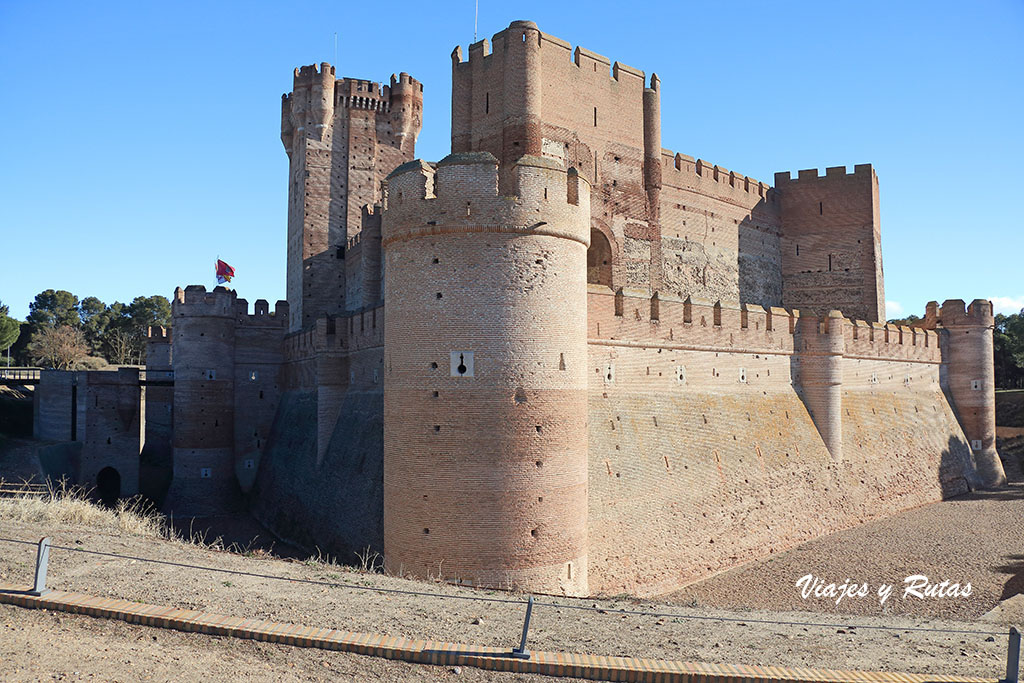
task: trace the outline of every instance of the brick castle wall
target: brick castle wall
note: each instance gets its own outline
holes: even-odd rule
[[[822,414],[823,422],[838,427],[840,458],[831,452],[808,406],[815,402],[802,383],[817,356],[802,347],[807,335],[834,336],[813,329],[829,321],[803,321],[795,312],[630,294],[591,285],[589,300],[589,548],[591,593],[657,595],[737,564],[777,552],[813,537],[962,492],[978,483],[969,445],[942,391],[939,339],[936,333],[833,318],[843,342],[837,404],[824,403],[840,414]]]

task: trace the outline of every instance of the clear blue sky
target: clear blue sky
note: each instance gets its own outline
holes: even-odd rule
[[[417,156],[436,161],[450,150],[450,51],[473,40],[474,0],[401,3],[37,2],[6,0],[0,8],[0,299],[21,319],[35,294],[49,287],[112,301],[159,293],[170,297],[175,285],[214,284],[212,263],[218,255],[236,267],[239,296],[274,300],[284,297],[287,159],[279,139],[280,95],[289,90],[294,66],[336,60],[339,75],[386,81],[391,73],[406,70],[425,84],[425,117]],[[1022,184],[1018,166],[1024,158],[1024,2],[695,2],[577,3],[480,0],[479,35],[489,37],[516,19],[534,19],[542,30],[662,78],[663,145],[771,183],[778,170],[873,163],[880,178],[884,266],[889,314],[920,313],[929,299],[988,297],[1005,313],[1024,307]]]

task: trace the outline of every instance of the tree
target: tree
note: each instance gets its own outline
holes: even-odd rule
[[[163,296],[155,295],[148,297],[137,297],[129,304],[115,303],[108,307],[107,314],[109,318],[104,337],[104,352],[110,362],[116,364],[142,364],[145,359],[145,351],[148,328],[154,326],[169,326],[171,321],[171,303]]]
[[[79,302],[77,296],[67,291],[48,289],[36,295],[35,299],[29,306],[30,310],[27,321],[33,324],[34,331],[45,327],[68,326],[77,327],[80,323]]]
[[[0,365],[7,365],[7,361],[10,355],[9,350],[15,343],[20,335],[20,330],[21,324],[15,319],[8,317],[9,307],[0,302]]]
[[[895,319],[891,319],[886,322],[893,324],[907,326],[914,326],[914,324],[923,320],[919,316],[912,314],[904,318]]]
[[[108,333],[106,341],[107,359],[112,363],[116,365],[141,364],[141,353],[135,337],[128,329],[114,329]]]
[[[89,350],[81,331],[68,325],[61,325],[54,327],[44,327],[33,335],[29,347],[34,362],[45,367],[66,370],[89,356]]]
[[[85,297],[79,305],[79,316],[81,327],[87,343],[94,355],[101,354],[105,336],[110,320],[108,308],[102,301],[95,297]]]
[[[998,387],[1018,387],[1024,380],[1024,312],[1018,314],[1008,315],[999,314],[995,316],[995,325],[993,337],[994,347],[995,381]]]

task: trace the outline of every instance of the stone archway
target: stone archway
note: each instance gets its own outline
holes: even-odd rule
[[[587,282],[612,287],[612,251],[610,242],[603,232],[592,227],[591,232],[591,244],[587,253]]]
[[[121,491],[121,477],[119,472],[114,468],[109,466],[100,470],[96,479],[96,493],[102,503],[108,507],[114,507],[120,497]]]

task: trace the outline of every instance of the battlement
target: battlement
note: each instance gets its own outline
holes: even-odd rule
[[[845,355],[854,357],[920,361],[937,363],[941,361],[941,353],[937,333],[923,328],[867,321],[854,319],[845,321],[842,328],[846,347]]]
[[[614,292],[610,288],[600,285],[590,285],[588,296],[588,337],[592,340],[613,340],[699,350],[792,353],[794,349],[794,338],[800,319],[800,311],[773,307],[766,309],[757,305],[705,300],[690,296],[683,297],[663,292],[648,293],[642,290],[620,289]]]
[[[663,182],[667,184],[676,184],[686,187],[696,184],[700,186],[702,191],[713,195],[729,197],[739,194],[749,197],[756,196],[771,201],[775,201],[775,194],[772,187],[754,178],[733,172],[725,168],[691,156],[662,149]]]
[[[728,351],[764,351],[790,353],[798,351],[794,339],[797,333],[813,347],[813,337],[834,338],[843,355],[862,358],[904,360],[939,363],[941,359],[937,333],[931,330],[846,319],[840,311],[833,310],[820,319],[802,314],[800,310],[703,300],[690,296],[684,298],[661,292],[650,294],[641,290],[620,289],[616,291],[602,285],[590,285],[588,299],[588,335],[591,340],[616,340],[686,348]]]
[[[335,67],[326,62],[322,62],[319,66],[317,64],[304,66],[294,69],[293,82],[293,89],[306,88],[310,87],[315,83],[323,83],[327,81],[333,82],[335,75]]]
[[[589,183],[572,168],[566,171],[555,161],[540,157],[522,156],[508,170],[515,195],[503,196],[499,193],[499,162],[488,152],[450,154],[434,168],[419,159],[399,166],[388,177],[388,200],[383,223],[383,237],[385,245],[395,240],[430,234],[489,231],[547,235],[572,239],[589,246]]]
[[[189,285],[184,289],[177,287],[172,302],[172,317],[199,316],[233,317],[240,323],[250,325],[275,326],[287,326],[289,307],[287,301],[281,300],[277,301],[273,313],[269,309],[269,303],[262,299],[256,301],[251,314],[247,300],[237,297],[236,291],[219,286],[208,293],[204,285]],[[150,328],[150,337],[159,334],[159,328]]]
[[[204,316],[233,317],[235,313],[236,292],[219,285],[208,293],[204,285],[189,285],[184,289],[176,287],[172,304],[172,316],[175,318],[183,316]]]
[[[171,328],[162,326],[151,326],[147,328],[147,343],[170,343],[171,339]]]
[[[348,238],[346,244],[346,250],[350,250],[360,245],[363,241],[364,233],[375,218],[379,218],[382,212],[382,205],[378,203],[374,205],[364,205],[361,209],[361,224],[363,228],[361,231]]]
[[[335,67],[324,61],[319,65],[309,65],[294,69],[293,92],[282,95],[282,108],[281,131],[283,142],[288,150],[294,140],[294,132],[312,126],[318,131],[322,139],[336,109],[356,109],[391,113],[392,109],[408,119],[408,127],[418,129],[418,113],[422,108],[422,84],[404,72],[391,76],[390,85],[381,86],[380,82],[346,77],[335,79]],[[409,133],[403,129],[402,134]]]
[[[288,323],[289,304],[283,300],[278,300],[275,305],[275,310],[270,312],[268,300],[260,299],[254,303],[253,312],[249,314],[248,302],[244,299],[238,298],[235,303],[237,320],[240,324],[251,326],[256,325],[268,327],[287,327]]]
[[[392,73],[390,80],[390,93],[410,92],[415,95],[422,97],[423,87],[422,83],[405,72],[400,72],[397,77]]]
[[[494,35],[490,43],[486,38],[469,45],[468,60],[463,61],[463,52],[461,46],[456,46],[452,53],[453,64],[457,65],[470,63],[481,60],[485,62],[496,54],[511,50],[513,46],[524,43],[528,40],[536,41],[542,52],[550,50],[572,54],[572,63],[581,70],[592,71],[602,71],[608,74],[611,80],[618,82],[625,78],[638,78],[642,84],[646,77],[643,71],[617,61],[613,62],[607,57],[579,46],[573,50],[571,43],[540,31],[536,23],[531,21],[513,21],[506,29]],[[652,87],[657,88],[656,82]]]
[[[859,164],[854,166],[853,173],[848,172],[846,166],[831,167],[825,168],[825,175],[820,175],[818,169],[806,169],[798,171],[798,177],[794,179],[790,171],[779,172],[775,174],[774,184],[777,189],[781,189],[789,185],[800,182],[805,183],[820,180],[831,180],[843,178],[860,179],[858,180],[872,179],[877,183],[877,177],[871,164]]]
[[[938,322],[944,327],[964,326],[993,327],[994,319],[991,301],[983,299],[976,299],[966,306],[963,300],[955,299],[945,301],[938,313]]]
[[[364,309],[343,317],[322,317],[317,319],[313,327],[286,335],[284,341],[284,355],[286,362],[300,360],[312,357],[320,353],[357,351],[369,348],[382,347],[384,343],[384,305]]]

